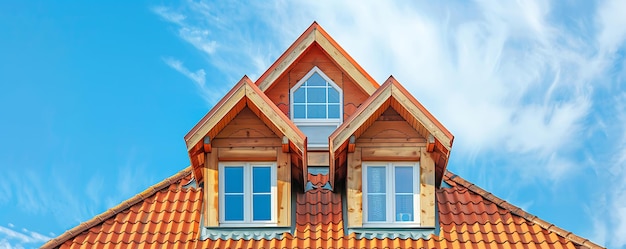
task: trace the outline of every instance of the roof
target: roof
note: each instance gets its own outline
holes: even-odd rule
[[[315,21],[309,27],[258,79],[256,83],[262,91],[266,91],[283,73],[287,71],[290,66],[296,62],[301,55],[305,54],[306,50],[314,43],[318,44],[338,66],[344,70],[363,90],[369,94],[373,93],[379,85],[327,32]]]
[[[101,246],[118,247],[135,247],[153,244],[174,244],[178,242],[191,240],[196,237],[199,223],[202,204],[202,190],[197,188],[183,188],[193,180],[191,166],[187,168],[168,178],[150,187],[144,191],[108,210],[48,241],[41,248],[71,247],[84,248],[89,248]]]
[[[187,149],[190,150],[208,134],[214,136],[229,122],[246,106],[254,106],[260,113],[255,110],[255,114],[263,116],[263,121],[272,124],[269,126],[279,134],[283,133],[296,148],[301,152],[306,153],[306,137],[276,105],[246,76],[244,76],[184,137],[187,145]]]
[[[414,97],[391,75],[362,105],[329,136],[330,156],[335,159],[338,152],[346,147],[349,138],[353,135],[357,138],[367,130],[386,109],[390,107],[396,110],[397,112],[426,138],[430,134],[435,138],[437,146],[441,149],[444,160],[443,163],[437,163],[436,177],[438,185],[445,170],[449,154],[454,138],[450,131],[446,128]],[[335,160],[330,160],[330,172],[336,172]],[[334,175],[331,175],[331,185],[334,186]]]
[[[203,165],[202,160],[197,159],[197,155],[204,156],[203,152],[210,152],[208,151],[202,151],[202,145],[203,140],[207,135],[210,139],[214,139],[216,135],[246,107],[250,108],[272,131],[278,135],[284,135],[288,140],[289,145],[303,161],[302,165],[306,168],[307,138],[283,112],[245,75],[184,137],[190,157],[194,174],[199,182],[203,182],[203,177],[200,169]],[[302,177],[306,180],[306,174]]]
[[[502,248],[602,248],[588,240],[575,235],[529,214],[454,174],[447,172],[443,181],[450,186],[437,189],[436,195],[439,218],[439,232],[426,238],[413,239],[389,238],[360,238],[354,233],[348,234],[343,222],[342,199],[340,194],[323,187],[329,180],[328,175],[309,175],[308,178],[314,188],[303,193],[297,193],[295,226],[293,234],[286,233],[280,239],[236,240],[225,239],[209,240],[199,240],[198,229],[200,222],[202,199],[201,189],[194,188],[186,189],[180,187],[183,180],[190,177],[192,169],[188,168],[112,209],[46,243],[42,248],[124,248],[281,248]]]

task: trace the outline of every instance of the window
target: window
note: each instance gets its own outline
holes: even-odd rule
[[[313,67],[313,69],[298,82],[290,91],[291,101],[291,118],[298,127],[306,134],[309,139],[309,144],[314,147],[327,146],[327,137],[341,124],[343,112],[342,107],[342,92],[340,88],[317,67]]]
[[[396,162],[392,163],[364,163],[363,180],[363,221],[364,225],[375,226],[412,226],[419,225],[419,163],[415,162]]]
[[[220,221],[221,225],[250,226],[276,225],[276,219],[275,215],[276,205],[276,163],[221,163],[219,170]]]

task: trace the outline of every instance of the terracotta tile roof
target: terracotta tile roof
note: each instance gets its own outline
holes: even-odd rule
[[[344,226],[341,193],[334,192],[322,187],[330,178],[326,175],[308,175],[314,189],[296,195],[295,225],[293,234],[285,233],[280,239],[240,240],[219,239],[215,240],[199,240],[198,229],[200,221],[202,195],[200,189],[180,189],[180,181],[167,180],[168,184],[162,184],[149,195],[140,195],[141,199],[133,200],[120,204],[121,208],[113,215],[101,215],[47,243],[43,248],[50,248],[58,246],[62,248],[601,248],[600,246],[546,222],[504,201],[451,173],[447,172],[443,180],[452,187],[437,189],[437,199],[439,215],[439,234],[434,234],[427,238],[413,239],[390,238],[378,239],[357,238],[355,233],[347,234]],[[181,173],[189,175],[188,169],[173,177],[182,180]]]
[[[182,188],[192,181],[191,166],[176,174],[150,187],[143,192],[129,199],[86,222],[67,231],[58,237],[47,242],[40,248],[54,248],[58,247],[65,248],[127,248],[148,247],[161,247],[195,239],[198,229],[202,204],[202,194],[201,189],[193,188]]]

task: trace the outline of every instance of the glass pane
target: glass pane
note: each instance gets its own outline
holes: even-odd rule
[[[413,193],[413,167],[395,167],[395,189],[396,193]]]
[[[324,88],[308,88],[307,91],[307,102],[310,103],[326,103],[326,89]]]
[[[253,198],[253,220],[256,221],[262,221],[271,220],[271,195],[267,194],[261,194],[259,195],[254,195]]]
[[[304,105],[295,105],[294,103],[293,110],[294,112],[293,117],[296,118],[306,118],[306,110]]]
[[[413,195],[396,195],[396,208],[395,212],[396,216],[396,221],[413,221]]]
[[[305,89],[304,87],[300,87],[299,89],[294,92],[294,97],[293,95],[294,103],[305,103]]]
[[[339,105],[328,105],[328,118],[340,118],[339,115]]]
[[[270,193],[271,183],[271,168],[269,167],[253,167],[253,193]]]
[[[386,196],[384,195],[368,195],[367,198],[367,210],[368,220],[369,222],[380,221],[386,221]]]
[[[386,168],[384,167],[367,167],[367,192],[370,193],[385,193],[386,185],[386,181],[385,174]]]
[[[243,210],[244,204],[243,206],[244,196],[242,195],[226,195],[224,200],[225,202],[224,206],[225,208],[224,212],[226,221],[243,221],[243,215],[244,211]]]
[[[307,81],[308,84],[306,85],[311,86],[324,86],[326,85],[326,81],[317,73],[314,73]]]
[[[243,193],[243,177],[244,179],[243,171],[243,167],[224,167],[224,178],[225,184],[224,182],[225,187],[224,192],[227,193]]]
[[[310,105],[309,103],[308,107],[307,118],[326,118],[326,105]]]
[[[333,88],[329,86],[328,89],[328,103],[339,103],[339,92]]]

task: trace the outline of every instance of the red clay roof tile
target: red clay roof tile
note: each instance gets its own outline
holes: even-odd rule
[[[170,179],[164,184],[158,184],[150,190],[151,195],[142,195],[143,200],[130,200],[125,210],[115,210],[114,216],[108,211],[68,232],[57,239],[45,244],[44,248],[59,246],[63,248],[569,248],[601,248],[595,244],[530,215],[455,175],[447,172],[443,180],[452,188],[439,188],[436,194],[439,213],[440,232],[425,239],[377,239],[357,238],[354,233],[346,235],[344,226],[341,194],[320,187],[330,179],[327,175],[309,175],[309,179],[314,183],[314,189],[296,195],[295,226],[293,234],[285,233],[282,239],[240,240],[199,240],[199,230],[202,201],[202,189],[182,189],[180,185],[182,177]],[[185,174],[190,174],[190,169],[186,169]]]

